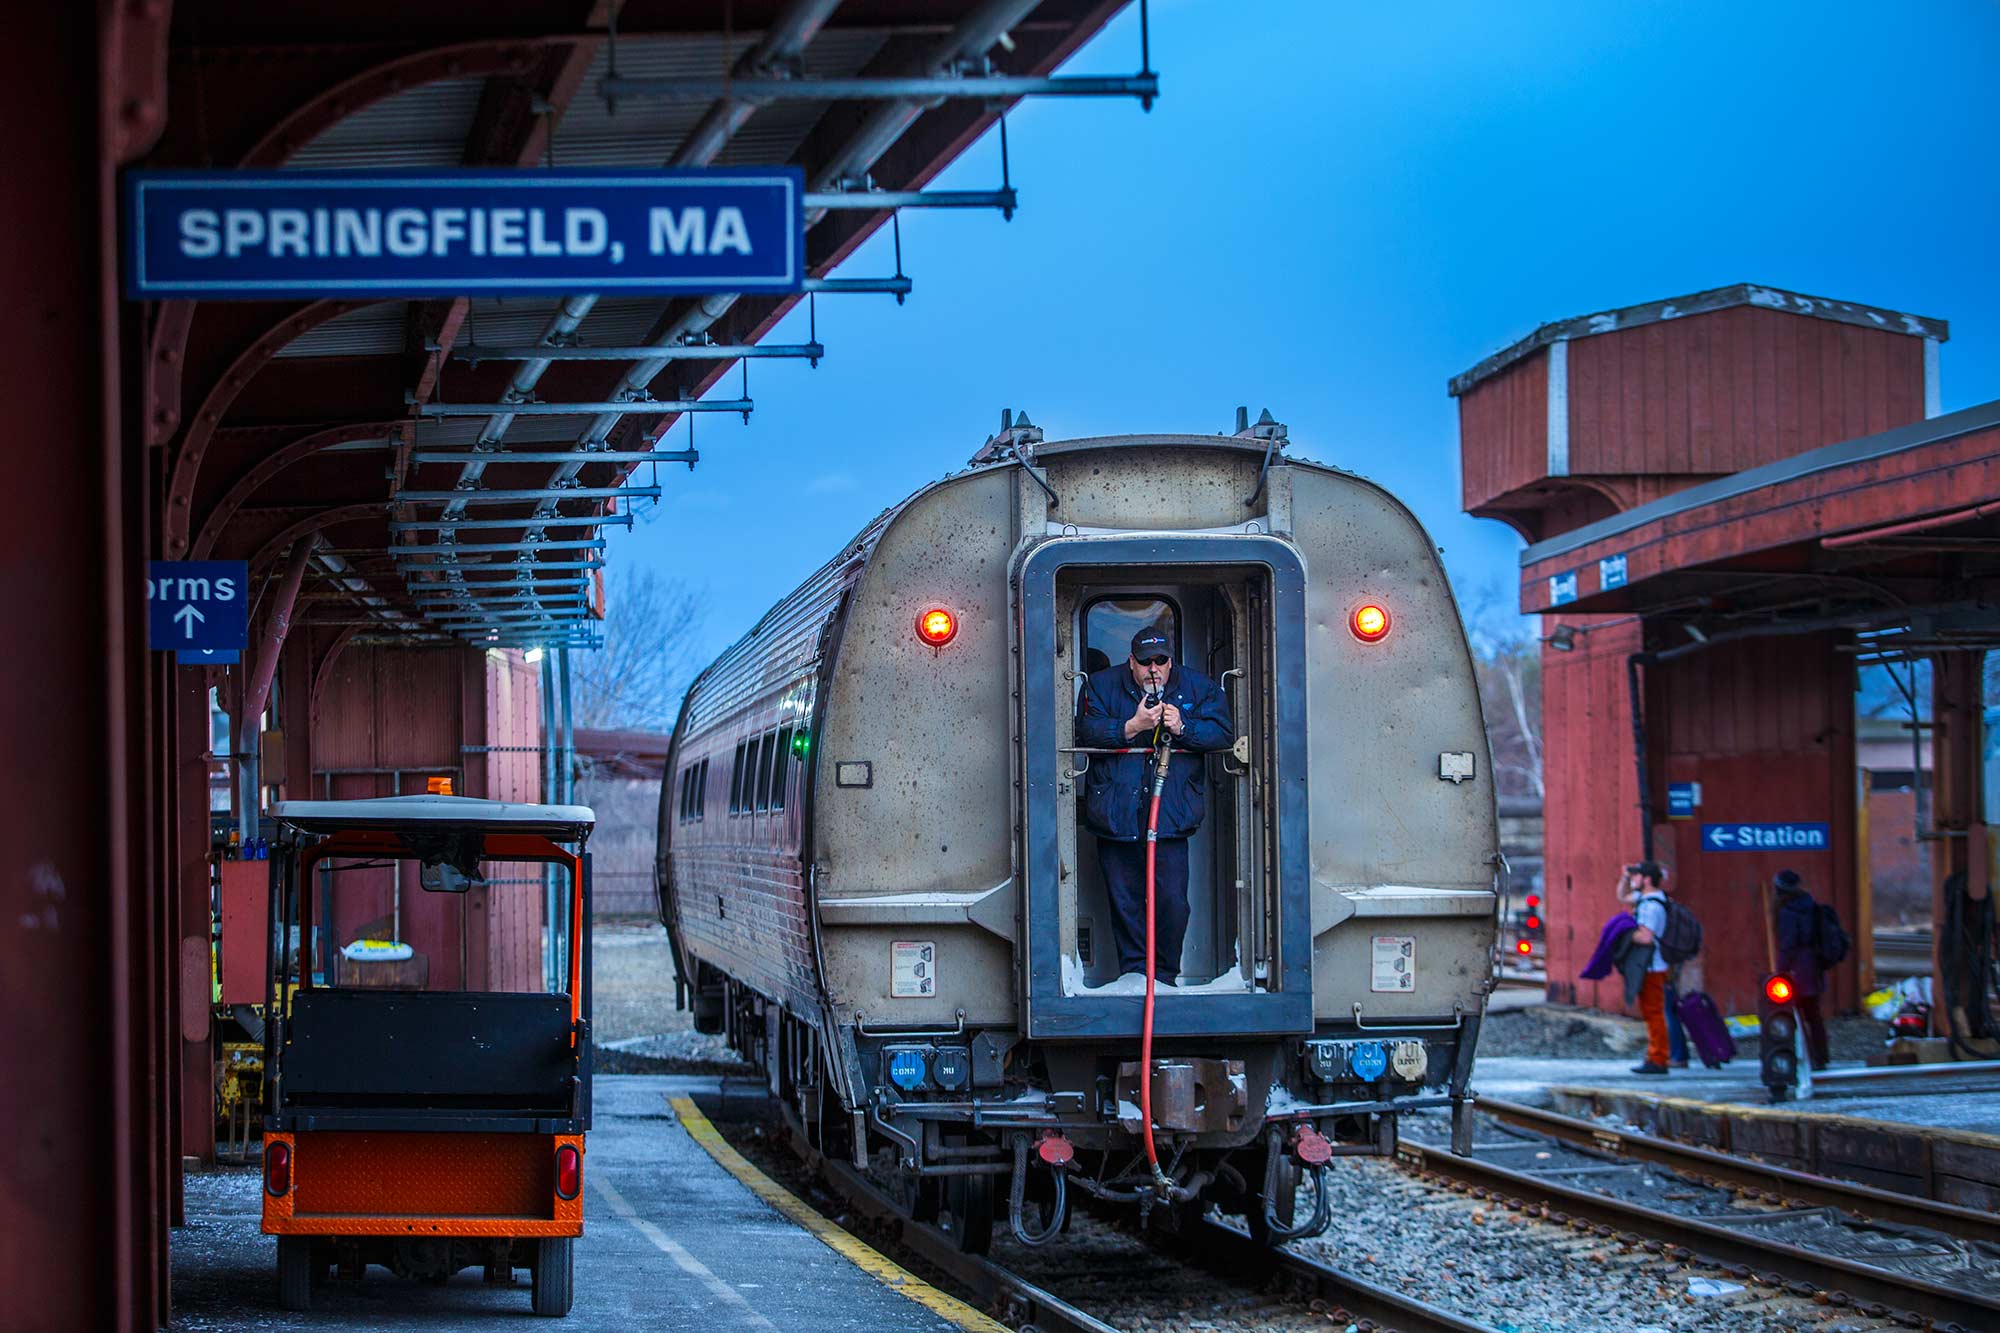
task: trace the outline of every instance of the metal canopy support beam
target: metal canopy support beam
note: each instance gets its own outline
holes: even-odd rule
[[[524,402],[505,405],[505,409],[511,416],[545,416],[590,415],[618,416],[697,412],[734,412],[746,414],[754,410],[754,402],[748,398],[719,400],[658,400],[638,398],[627,400],[587,402]],[[430,403],[412,404],[417,415],[424,418],[491,417],[498,405],[491,403]],[[467,461],[491,461],[492,453],[468,454]]]
[[[401,491],[394,496],[395,503],[462,503],[469,504],[522,503],[534,501],[553,501],[559,503],[567,500],[620,498],[657,499],[661,493],[660,487],[583,487],[500,490]]]
[[[633,527],[633,516],[627,512],[606,514],[573,516],[556,514],[510,519],[473,519],[458,517],[423,520],[391,520],[387,525],[390,533],[479,529],[533,529],[584,526],[596,527],[613,526]]]
[[[495,463],[598,462],[642,462],[693,463],[700,460],[694,449],[676,451],[593,451],[571,450],[487,451],[476,454],[463,450],[450,451],[434,450],[415,451],[410,456],[412,463],[466,463],[476,458],[490,466]]]
[[[470,553],[530,552],[556,550],[603,550],[607,544],[603,538],[530,542],[481,543],[442,542],[410,547],[393,547],[387,552],[398,560],[426,556],[436,556],[455,561],[458,555]]]
[[[642,359],[679,360],[806,359],[816,362],[825,355],[824,344],[814,341],[801,344],[729,344],[701,343],[664,347],[638,346],[527,346],[463,344],[453,350],[452,359],[476,365],[484,361],[516,361],[538,358],[553,361],[630,361]]]
[[[802,291],[808,294],[883,294],[896,296],[899,301],[913,292],[913,280],[905,275],[897,274],[890,276],[841,278],[837,277],[809,278],[804,280]]]
[[[810,192],[803,197],[806,209],[881,211],[900,208],[995,208],[1011,213],[1018,207],[1017,191],[1009,187],[990,191],[969,190],[905,191],[865,190]]]
[[[944,99],[1008,101],[1026,97],[1136,97],[1147,103],[1159,95],[1158,75],[1149,71],[1129,76],[1077,76],[939,75],[916,77],[859,76],[848,78],[643,78],[608,76],[600,81],[601,95],[610,100],[710,101],[725,98],[754,104],[787,101],[934,101]]]

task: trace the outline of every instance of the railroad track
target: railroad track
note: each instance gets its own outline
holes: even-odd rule
[[[1259,1288],[1278,1281],[1301,1306],[1310,1303],[1316,1316],[1348,1321],[1365,1333],[1499,1333],[1494,1327],[1427,1303],[1312,1258],[1254,1241],[1244,1231],[1205,1217],[1175,1236],[1128,1235],[1130,1241],[1169,1256],[1179,1265],[1196,1267],[1237,1288]],[[794,1155],[879,1234],[950,1280],[1008,1326],[1037,1333],[1119,1333],[1117,1327],[1078,1307],[1030,1278],[990,1258],[962,1253],[948,1236],[930,1226],[915,1222],[887,1192],[849,1163],[811,1150],[800,1123],[784,1108],[780,1117]]]
[[[1703,1259],[1725,1271],[1876,1314],[1892,1313],[1939,1328],[2000,1329],[2000,1223],[1978,1212],[1682,1145],[1648,1139],[1514,1103],[1481,1098],[1480,1109],[1506,1127],[1505,1137],[1476,1144],[1473,1158],[1458,1158],[1442,1147],[1407,1141],[1398,1146],[1398,1160],[1424,1178],[1600,1235],[1625,1234],[1652,1248]],[[1667,1188],[1643,1178],[1647,1171],[1673,1173],[1683,1180]]]

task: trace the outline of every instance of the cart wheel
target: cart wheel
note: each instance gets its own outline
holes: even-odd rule
[[[532,1271],[532,1309],[538,1316],[565,1317],[570,1313],[574,1295],[573,1237],[544,1237],[537,1240]]]
[[[302,1236],[282,1236],[278,1238],[277,1257],[279,1303],[284,1310],[297,1312],[309,1310],[313,1273],[311,1238]]]
[[[992,1184],[994,1177],[986,1175],[947,1176],[944,1191],[944,1209],[938,1224],[961,1253],[985,1255],[990,1248],[993,1228],[994,1194]]]

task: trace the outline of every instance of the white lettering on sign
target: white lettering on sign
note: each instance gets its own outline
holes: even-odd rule
[[[936,950],[933,941],[893,941],[892,946],[891,998],[923,998],[936,993]]]
[[[192,259],[236,258],[247,255],[314,259],[339,258],[490,256],[501,258],[595,256],[611,251],[614,262],[622,259],[622,248],[609,242],[609,221],[601,209],[581,206],[562,209],[554,218],[546,209],[515,207],[475,208],[269,208],[188,209],[179,215],[177,245],[182,256]],[[739,208],[716,209],[712,224],[704,209],[688,209],[672,228],[680,238],[664,235],[660,216],[674,210],[653,209],[653,253],[752,254],[747,225]]]
[[[212,600],[226,602],[236,598],[236,585],[234,578],[220,577],[212,580],[200,577],[167,577],[147,580],[149,599],[187,602]]]
[[[1371,992],[1408,992],[1414,990],[1414,936],[1374,936],[1371,941]]]
[[[716,210],[713,228],[709,226],[707,210],[697,207],[681,208],[654,208],[649,211],[649,248],[652,255],[717,254],[730,251],[749,256],[753,252],[747,225],[740,209],[730,206]]]

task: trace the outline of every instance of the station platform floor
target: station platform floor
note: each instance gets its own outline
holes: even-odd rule
[[[948,1308],[957,1302],[886,1263],[872,1274],[763,1200],[700,1145],[669,1099],[684,1096],[707,1102],[717,1095],[717,1078],[607,1074],[595,1080],[595,1114],[587,1145],[585,1234],[575,1248],[576,1300],[569,1318],[546,1327],[585,1330],[671,1329],[923,1333],[998,1327],[962,1306],[960,1318],[949,1318],[918,1302],[927,1296]],[[276,1300],[275,1239],[260,1233],[260,1175],[250,1167],[187,1174],[187,1225],[172,1235],[174,1330],[283,1330],[357,1326],[473,1333],[493,1329],[496,1314],[531,1318],[528,1274],[520,1269],[512,1285],[487,1286],[476,1268],[440,1284],[409,1280],[372,1265],[359,1282],[335,1280],[316,1289],[312,1311],[287,1314]]]
[[[1835,1061],[1830,1068],[1836,1078],[1817,1080],[1812,1097],[1783,1104],[1789,1111],[2000,1137],[2000,1071],[1950,1071],[1944,1066],[1870,1067],[1858,1061]],[[1738,1058],[1715,1070],[1693,1067],[1661,1077],[1632,1074],[1633,1057],[1598,1059],[1507,1057],[1478,1059],[1472,1084],[1476,1093],[1541,1106],[1555,1106],[1564,1094],[1592,1091],[1654,1099],[1674,1099],[1728,1106],[1769,1107],[1753,1042],[1741,1044]],[[1867,1072],[1864,1078],[1842,1082],[1838,1074]]]

